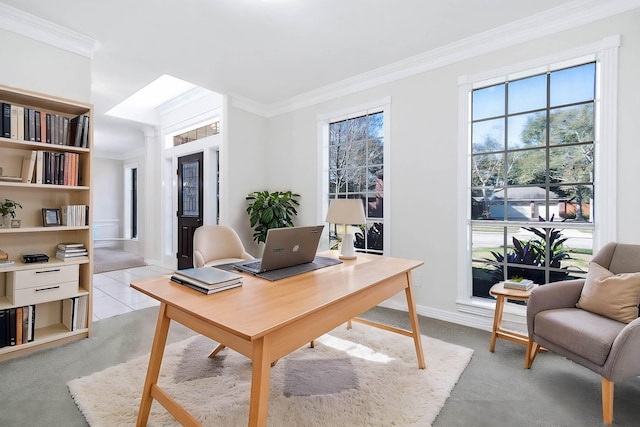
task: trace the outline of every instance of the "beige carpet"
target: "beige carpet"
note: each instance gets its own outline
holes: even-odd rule
[[[343,326],[317,339],[315,348],[304,347],[282,359],[272,368],[269,407],[268,425],[273,427],[330,426],[428,426],[432,424],[471,358],[473,350],[422,336],[427,370],[418,370],[413,341],[409,338],[355,322],[352,331]],[[251,365],[248,359],[229,349],[225,349],[212,360],[206,357],[216,344],[205,337],[196,336],[166,347],[159,384],[205,426],[247,426],[251,373]],[[134,426],[149,355],[139,358],[69,382],[68,386],[72,397],[91,426]],[[154,400],[149,421],[150,426],[178,425],[174,419]]]

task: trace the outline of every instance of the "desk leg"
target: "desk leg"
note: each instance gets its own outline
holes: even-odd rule
[[[490,345],[490,352],[494,352],[497,338],[497,332],[500,327],[502,320],[504,305],[504,299],[505,299],[504,295],[498,295],[496,301],[492,334]]]
[[[412,282],[411,273],[407,272],[406,274],[408,285],[405,291],[412,330],[412,335],[414,340],[419,369],[425,369],[426,365],[423,352],[418,318],[415,306],[415,302],[412,291]]]
[[[148,421],[149,414],[153,399],[151,393],[152,387],[157,384],[159,374],[168,333],[170,323],[170,319],[166,315],[166,303],[161,303],[154,338],[145,382],[136,425],[145,427]]]
[[[270,345],[268,337],[263,337],[253,343],[252,370],[252,378],[250,402],[249,421],[248,423],[249,427],[261,427],[266,426],[267,422],[269,390],[270,386],[270,362],[268,358]]]

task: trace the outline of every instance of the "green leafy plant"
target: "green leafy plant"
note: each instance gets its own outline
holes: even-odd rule
[[[4,202],[0,203],[0,215],[3,217],[7,216],[11,216],[11,218],[15,218],[15,212],[17,208],[22,208],[22,206],[18,203],[9,199],[5,199]]]
[[[571,258],[563,245],[567,238],[562,237],[562,230],[550,227],[547,231],[533,227],[522,227],[537,236],[526,242],[512,237],[513,249],[506,253],[506,257],[500,252],[490,251],[498,263],[493,271],[495,281],[505,280],[504,263],[509,264],[509,274],[513,277],[527,278],[541,284],[546,282],[543,269],[546,265],[548,256],[548,266],[556,270],[550,271],[550,281],[563,280],[569,273],[565,267],[560,266],[562,261]],[[526,266],[538,267],[540,269],[522,268],[515,267],[514,264]],[[546,232],[549,236],[549,247],[547,248]],[[538,222],[546,222],[541,217]],[[553,216],[549,222],[553,222]]]
[[[254,229],[253,240],[259,243],[266,241],[267,230],[274,228],[293,227],[293,219],[297,214],[296,207],[300,204],[296,199],[301,196],[290,191],[282,192],[270,192],[265,190],[253,192],[247,195],[246,200],[250,201],[246,211],[249,216],[250,226]]]

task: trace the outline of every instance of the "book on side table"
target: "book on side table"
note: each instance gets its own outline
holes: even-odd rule
[[[237,287],[242,285],[242,275],[213,267],[203,267],[199,268],[192,268],[175,271],[171,277],[172,281],[192,288],[206,294],[210,294]]]
[[[525,290],[530,290],[534,285],[533,281],[528,279],[523,279],[519,280],[505,280],[503,283],[504,288],[511,289],[522,290],[527,291]]]

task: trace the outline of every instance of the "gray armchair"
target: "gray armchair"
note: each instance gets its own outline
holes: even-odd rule
[[[613,420],[613,401],[614,383],[640,374],[640,319],[636,317],[629,324],[576,307],[576,303],[580,300],[585,280],[579,279],[546,284],[533,290],[527,306],[527,320],[529,339],[527,351],[527,368],[530,368],[541,347],[558,354],[602,376],[602,397],[603,419],[606,424],[611,424]],[[640,245],[608,243],[592,258],[593,262],[616,274],[640,272]]]

